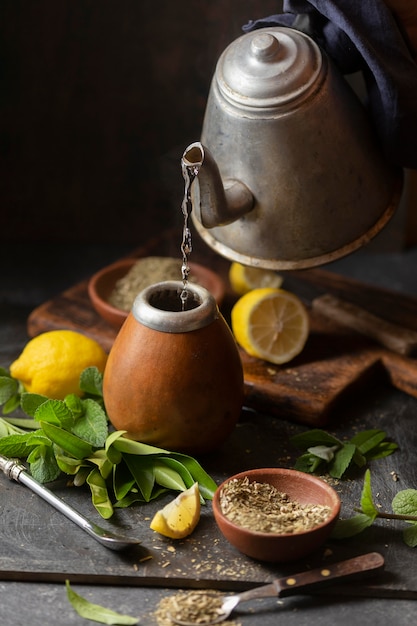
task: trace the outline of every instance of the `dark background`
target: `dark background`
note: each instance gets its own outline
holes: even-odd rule
[[[178,223],[183,185],[179,160],[185,147],[199,138],[208,90],[218,56],[231,41],[242,34],[241,27],[249,20],[281,11],[282,2],[273,0],[100,0],[2,0],[0,7],[1,83],[0,118],[1,156],[0,197],[2,242],[62,241],[67,242],[120,242],[135,245],[149,234]]]
[[[217,59],[226,46],[242,33],[242,26],[250,20],[282,11],[282,0],[29,0],[0,0],[0,200],[2,241],[12,246],[43,242],[66,243],[109,243],[135,246],[160,230],[179,225],[181,220],[180,207],[183,190],[180,162],[182,152],[189,143],[199,139],[208,91]],[[372,245],[384,250],[397,250],[417,242],[417,172],[407,172],[407,184],[402,205],[392,225],[382,233]]]

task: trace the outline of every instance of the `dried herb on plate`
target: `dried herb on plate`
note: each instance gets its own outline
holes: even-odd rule
[[[268,483],[261,483],[256,481],[250,482],[248,477],[230,479],[222,488],[220,496],[220,504],[222,512],[230,521],[239,526],[260,532],[281,534],[303,532],[311,529],[324,522],[331,512],[331,508],[325,505],[317,504],[302,504],[289,498],[288,494],[280,492],[272,485]]]

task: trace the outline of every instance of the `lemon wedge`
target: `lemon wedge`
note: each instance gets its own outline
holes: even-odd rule
[[[273,270],[247,266],[234,261],[229,268],[229,280],[233,290],[237,295],[242,295],[256,288],[270,287],[277,288],[281,287],[284,278]]]
[[[297,296],[283,289],[267,288],[260,288],[251,291],[241,297],[234,306],[231,313],[231,325],[237,343],[250,355],[275,364],[282,364],[288,362],[301,352],[307,340],[309,332],[309,321],[308,314],[303,304]]]
[[[200,516],[200,494],[197,481],[188,489],[182,492],[173,500],[155,514],[150,525],[151,529],[167,537],[175,539],[183,538],[191,534],[199,522]]]

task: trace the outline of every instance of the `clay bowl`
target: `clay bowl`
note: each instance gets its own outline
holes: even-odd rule
[[[100,270],[91,277],[88,284],[88,293],[93,306],[97,313],[105,320],[114,327],[119,329],[127,317],[128,312],[118,308],[109,303],[108,299],[113,290],[115,285],[118,280],[125,276],[138,259],[134,258],[128,258],[116,262]],[[219,275],[204,266],[190,262],[190,273],[199,284],[207,289],[214,297],[219,306],[224,298],[226,288],[225,284]]]
[[[329,536],[339,516],[341,504],[339,497],[335,490],[324,481],[312,475],[290,469],[270,468],[252,470],[240,473],[229,478],[220,485],[216,491],[213,500],[213,510],[215,519],[220,530],[226,539],[241,552],[257,560],[272,562],[285,562],[294,561],[304,557],[321,547]],[[234,478],[244,478],[246,475],[250,482],[265,482],[273,485],[281,492],[288,494],[289,498],[302,504],[320,504],[330,506],[331,512],[327,520],[309,531],[288,534],[276,534],[249,530],[233,523],[222,513],[220,506],[220,494],[223,486],[230,480]]]

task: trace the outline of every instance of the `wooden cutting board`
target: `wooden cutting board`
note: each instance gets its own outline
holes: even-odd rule
[[[330,421],[338,404],[355,393],[365,393],[374,380],[382,380],[417,398],[417,360],[401,356],[382,347],[352,330],[340,326],[310,310],[311,329],[308,341],[301,355],[285,366],[272,365],[249,356],[241,350],[245,380],[245,406],[311,426],[323,426]],[[292,290],[296,293],[296,280],[307,281],[328,292],[355,303],[388,320],[417,331],[417,298],[378,288],[320,269],[291,272]],[[75,285],[34,310],[28,318],[28,334],[32,337],[44,331],[63,328],[80,331],[97,340],[109,351],[118,332],[98,316],[91,304],[87,290],[88,280]],[[168,231],[132,253],[134,257],[153,255],[178,256],[179,231]],[[226,279],[230,263],[213,252],[199,239],[194,245],[192,260],[212,268]],[[222,306],[222,312],[228,320],[231,307],[236,299],[228,284],[228,291]]]

